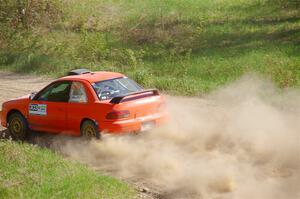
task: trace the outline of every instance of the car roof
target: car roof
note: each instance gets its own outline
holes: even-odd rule
[[[85,80],[90,82],[91,83],[112,79],[124,77],[126,76],[120,73],[112,72],[101,71],[97,71],[99,72],[92,72],[85,74],[76,75],[66,76],[59,79],[60,80],[68,80],[72,81],[79,80]]]

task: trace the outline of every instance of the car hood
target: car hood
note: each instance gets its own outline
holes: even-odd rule
[[[28,99],[29,99],[30,94],[26,94],[28,95],[24,95],[20,97],[18,97],[12,100]]]
[[[12,99],[11,101],[20,100],[29,99],[30,95],[31,94],[28,94],[26,95]]]
[[[3,103],[3,106],[8,104],[17,103],[21,103],[29,100],[29,98],[30,94],[29,94],[27,95],[26,95],[12,99]]]

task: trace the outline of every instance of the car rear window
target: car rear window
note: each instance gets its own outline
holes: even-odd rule
[[[119,78],[108,80],[102,81],[94,83],[92,85],[96,93],[100,100],[108,100],[113,98],[113,97],[125,95],[135,92],[141,91],[144,89],[134,81],[129,78],[125,77],[121,77],[123,78]]]

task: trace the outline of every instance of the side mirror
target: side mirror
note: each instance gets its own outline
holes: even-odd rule
[[[37,93],[36,92],[32,92],[29,97],[30,100],[34,100],[33,99]]]

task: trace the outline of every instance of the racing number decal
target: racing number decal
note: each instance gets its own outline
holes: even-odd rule
[[[45,104],[29,104],[29,114],[34,115],[40,115],[42,116],[47,115],[47,105]]]

